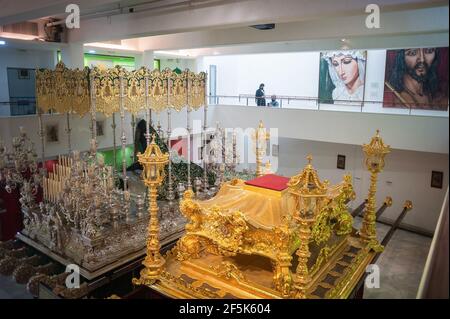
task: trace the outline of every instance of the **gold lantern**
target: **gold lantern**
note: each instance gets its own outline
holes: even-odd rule
[[[138,153],[137,155],[139,163],[143,166],[142,176],[144,183],[148,188],[149,208],[150,222],[149,220],[147,243],[147,255],[142,264],[146,267],[141,271],[139,279],[133,279],[133,283],[139,285],[152,285],[158,278],[165,263],[164,258],[160,255],[159,229],[157,195],[157,191],[165,177],[165,167],[169,161],[169,153],[163,154],[158,146],[155,142],[155,135],[153,135],[152,141],[147,147],[144,154]]]
[[[330,200],[327,195],[328,191],[328,181],[321,182],[316,171],[312,165],[312,155],[307,156],[308,163],[303,171],[299,175],[292,177],[288,184],[290,194],[295,197],[296,213],[294,217],[298,222],[300,226],[299,231],[299,235],[300,245],[296,252],[298,259],[297,269],[293,279],[295,291],[294,298],[306,298],[308,288],[311,282],[308,266],[308,261],[311,254],[309,248],[309,243],[311,236],[311,229],[314,224],[319,213],[326,207]]]
[[[375,209],[376,201],[376,194],[377,174],[383,170],[385,163],[384,157],[390,152],[390,146],[385,144],[379,134],[379,130],[377,130],[375,135],[369,144],[364,144],[363,149],[365,156],[365,162],[367,169],[371,172],[370,181],[370,185],[367,204],[365,208],[364,217],[361,229],[360,234],[363,239],[372,243],[371,247],[378,251],[382,250],[382,248],[378,243],[376,236],[376,213]]]

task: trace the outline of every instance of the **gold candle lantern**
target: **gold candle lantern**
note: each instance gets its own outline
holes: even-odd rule
[[[306,298],[308,289],[310,288],[311,278],[308,267],[308,261],[311,254],[309,248],[309,244],[311,236],[311,228],[320,212],[327,206],[330,200],[328,196],[328,181],[321,182],[316,171],[312,165],[312,155],[307,156],[308,163],[304,169],[299,175],[292,177],[288,184],[290,194],[294,196],[296,204],[296,213],[294,217],[300,225],[299,234],[300,245],[296,252],[298,259],[298,264],[293,279],[294,286],[293,296],[296,298]]]
[[[144,183],[148,188],[149,208],[148,208],[150,219],[148,228],[147,247],[147,255],[142,264],[146,267],[141,271],[139,279],[133,279],[133,283],[139,285],[152,285],[158,278],[165,263],[164,258],[160,255],[159,228],[158,214],[157,195],[157,189],[165,179],[165,167],[169,161],[169,153],[163,154],[158,146],[155,142],[155,135],[153,135],[152,142],[148,145],[144,154],[138,153],[137,155],[139,163],[143,166],[142,176]]]
[[[377,174],[383,170],[385,163],[384,157],[390,152],[390,146],[385,144],[379,134],[379,130],[377,130],[375,135],[369,144],[364,144],[363,149],[365,156],[365,164],[370,173],[370,185],[368,197],[368,201],[365,207],[364,216],[360,232],[360,236],[366,241],[374,243],[370,246],[378,251],[383,249],[379,245],[376,236],[376,213],[375,209],[376,203]]]

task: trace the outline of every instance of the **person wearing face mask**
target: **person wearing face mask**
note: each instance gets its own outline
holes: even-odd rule
[[[409,48],[395,51],[394,63],[387,76],[386,86],[384,100],[384,107],[402,107],[416,109],[424,109],[447,110],[448,106],[448,85],[445,85],[446,89],[442,89],[443,82],[449,82],[439,78],[438,69],[440,62],[440,50],[436,48]]]
[[[345,103],[348,101],[355,101],[362,102],[364,98],[365,67],[366,65],[366,51],[335,51],[322,54],[322,58],[326,61],[328,68],[328,74],[332,84],[332,99],[331,103],[337,104],[340,103]]]

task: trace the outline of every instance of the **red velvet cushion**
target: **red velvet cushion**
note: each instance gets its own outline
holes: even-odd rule
[[[287,188],[287,183],[289,182],[290,178],[285,177],[273,174],[268,174],[263,176],[262,176],[249,181],[246,181],[245,184],[249,185],[268,189],[277,191],[281,191]]]

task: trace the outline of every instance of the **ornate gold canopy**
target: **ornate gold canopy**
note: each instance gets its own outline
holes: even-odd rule
[[[43,111],[47,112],[52,109],[61,113],[75,113],[82,116],[89,112],[90,108],[89,72],[89,68],[71,70],[65,67],[64,63],[57,63],[55,70],[42,69],[36,71],[36,99],[38,107]]]
[[[202,72],[197,74],[188,70],[178,74],[169,69],[151,71],[144,67],[137,70],[129,71],[119,66],[109,69],[96,68],[90,69],[86,67],[82,70],[77,69],[73,70],[67,68],[61,61],[54,70],[45,69],[37,70],[36,75],[36,92],[37,106],[44,112],[51,110],[61,113],[73,113],[83,117],[91,108],[91,103],[95,102],[95,110],[109,116],[120,110],[120,103],[123,103],[124,109],[132,114],[136,114],[142,110],[149,109],[159,112],[167,108],[172,108],[179,112],[186,107],[196,110],[206,104],[206,73]],[[91,90],[95,91],[91,97]]]

